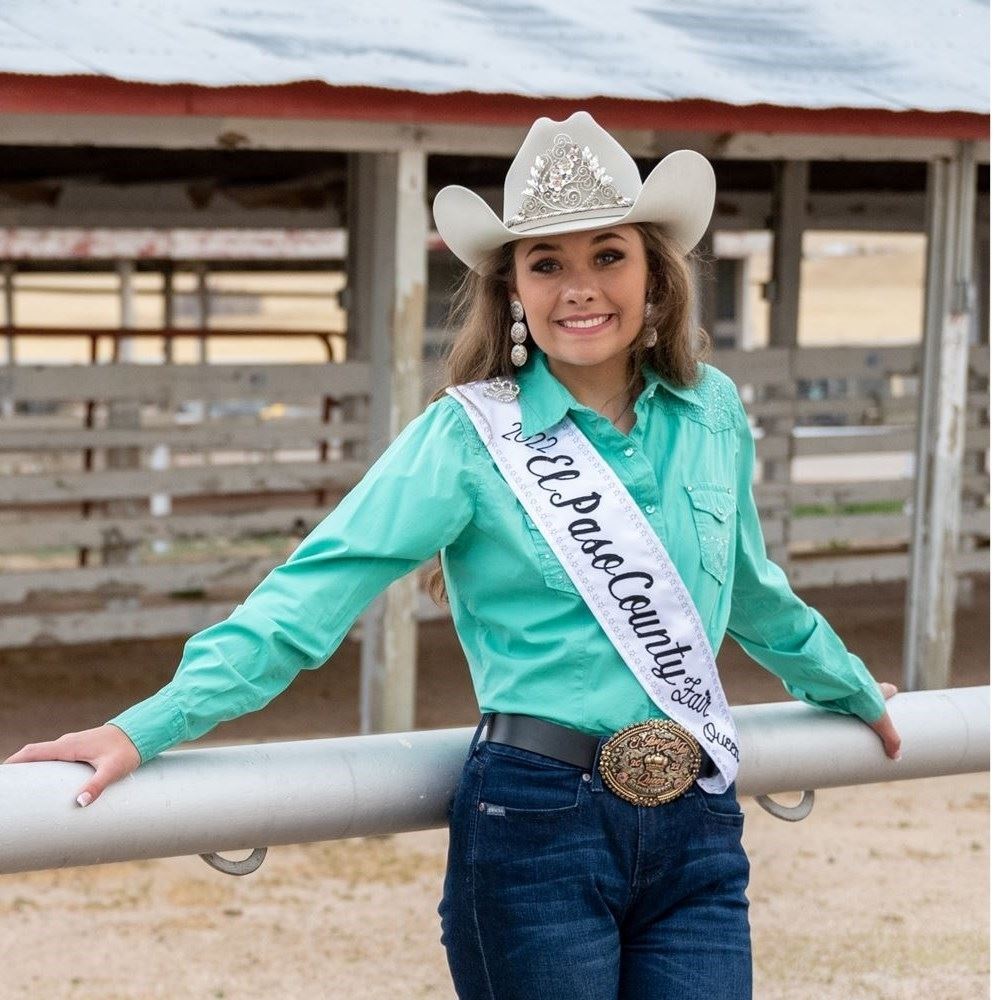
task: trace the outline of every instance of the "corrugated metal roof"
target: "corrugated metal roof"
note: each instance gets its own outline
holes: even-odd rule
[[[350,4],[328,0],[250,0],[240,3],[205,0],[5,0],[0,7],[0,72],[49,75],[92,74],[128,81],[209,85],[265,85],[317,79],[334,86],[369,86],[434,94],[458,91],[572,98],[605,97],[662,101],[701,99],[736,105],[764,103],[787,107],[988,112],[988,5],[986,0],[609,0],[513,0],[353,0]]]

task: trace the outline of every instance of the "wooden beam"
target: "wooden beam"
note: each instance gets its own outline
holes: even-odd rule
[[[16,265],[13,261],[6,260],[0,266],[0,273],[3,279],[2,295],[0,299],[3,304],[3,324],[7,331],[4,339],[5,351],[5,364],[12,367],[16,364],[16,340],[13,331],[15,323],[14,298]],[[15,408],[13,399],[0,391],[0,417],[7,419],[13,416]]]
[[[770,303],[768,345],[774,348],[794,348],[798,341],[798,318],[800,298],[800,277],[808,182],[808,162],[804,160],[776,161],[770,224],[772,235],[771,276],[766,286],[766,295]],[[764,480],[769,483],[786,484],[791,482],[791,433],[795,420],[795,380],[791,378],[786,382],[775,384],[760,393],[761,398],[780,401],[789,404],[784,415],[762,418],[760,422],[766,436],[785,445],[784,454],[768,454],[762,464]],[[786,565],[789,559],[787,521],[785,536],[771,548],[770,557],[779,564]]]
[[[426,304],[428,216],[426,194],[426,153],[411,147],[396,153],[356,154],[349,159],[349,294],[352,338],[348,340],[348,357],[368,361],[374,374],[370,402],[370,457],[374,459],[423,408],[423,348]],[[413,728],[415,717],[418,581],[414,572],[394,583],[374,599],[362,620],[361,732],[403,731]]]
[[[123,331],[130,331],[135,325],[134,294],[135,261],[122,259],[115,262],[119,281],[118,285],[120,316],[120,326]],[[111,399],[108,405],[108,427],[112,430],[137,431],[141,426],[142,413],[139,403],[133,399]],[[136,546],[123,542],[115,536],[110,536],[99,549],[102,565],[124,565],[138,560],[138,550]],[[133,446],[108,448],[106,454],[107,468],[115,470],[132,470],[140,468],[140,450]],[[123,517],[137,516],[143,507],[135,496],[127,498],[116,498],[106,501],[105,510],[108,515]],[[114,341],[114,365],[134,362],[134,340],[128,336],[121,336]],[[88,554],[83,553],[80,560],[85,561]]]
[[[230,591],[244,594],[257,585],[280,560],[276,557],[243,556],[198,563],[151,563],[8,573],[0,574],[0,604],[45,602],[54,596],[87,595],[105,600],[135,599],[145,597],[161,598],[172,593],[202,591]]]
[[[0,477],[0,504],[24,505],[91,500],[108,500],[148,496],[151,491],[168,492],[175,497],[235,495],[251,493],[288,493],[322,489],[337,490],[354,485],[367,469],[367,463],[362,461],[340,461],[326,464],[311,462],[279,462],[187,467],[164,470],[123,470]]]
[[[152,638],[190,635],[227,617],[235,606],[235,601],[212,602],[189,600],[170,605],[153,607],[118,607],[106,610],[40,613],[0,617],[0,647],[13,648],[34,645],[50,645],[108,641],[109,637]]]
[[[333,87],[313,80],[278,86],[201,86],[189,84],[146,84],[83,74],[36,78],[4,73],[0,101],[6,142],[42,145],[76,144],[216,149],[236,135],[241,149],[328,149],[352,152],[405,152],[510,155],[538,115],[562,120],[580,107],[581,99],[472,92],[432,94],[372,87]],[[586,99],[586,107],[635,155],[655,155],[668,136],[669,148],[692,144],[691,134],[723,155],[772,159],[779,148],[788,149],[790,158],[923,159],[957,138],[973,140],[988,157],[989,114],[862,108],[799,108],[760,103],[735,105],[703,100],[639,100],[597,96]]]
[[[960,511],[965,443],[967,373],[974,302],[974,196],[977,172],[970,145],[960,142],[951,157],[932,160],[928,174],[928,243],[925,290],[925,313],[914,503],[914,532],[910,550],[910,573],[907,591],[903,685],[907,691],[949,687],[959,564]]]
[[[772,346],[794,347],[798,343],[802,250],[808,191],[808,161],[780,161],[776,166],[776,181],[773,194],[771,276],[768,286],[768,297],[771,305],[768,343]]]
[[[168,406],[194,399],[214,401],[249,400],[285,402],[315,401],[324,395],[345,396],[367,394],[370,367],[364,362],[350,361],[336,364],[279,364],[147,365],[143,364],[42,366],[36,365],[0,366],[0,395],[20,400],[76,401],[83,399],[115,400],[128,399]]]
[[[203,208],[192,208],[181,185],[162,185],[151,191],[78,182],[70,178],[59,180],[64,194],[57,204],[15,202],[0,195],[0,255],[6,252],[28,261],[108,261],[114,252],[134,246],[150,259],[172,260],[187,269],[193,252],[202,252],[214,267],[256,261],[261,268],[270,263],[253,241],[253,233],[265,228],[289,230],[288,244],[279,248],[285,264],[337,270],[343,258],[342,248],[320,241],[331,222],[329,207],[287,209],[245,208],[216,199]],[[923,193],[859,189],[851,192],[811,192],[807,212],[808,230],[923,233]],[[769,192],[720,188],[711,226],[719,232],[767,228],[772,208]],[[199,239],[190,235],[206,225],[245,235]],[[986,226],[989,217],[988,192],[977,196],[977,219]],[[477,185],[475,191],[491,203],[498,192],[502,204],[502,185]],[[339,243],[340,230],[329,230],[328,243]],[[116,229],[108,230],[108,215],[115,217]]]
[[[717,306],[717,288],[718,276],[714,251],[714,240],[715,228],[711,221],[699,242],[695,253],[706,255],[704,260],[697,259],[692,267],[695,289],[695,324],[706,331],[714,344]]]
[[[68,427],[64,421],[38,421],[38,426],[24,426],[24,420],[0,434],[0,452],[21,451],[68,451],[91,448],[136,447],[148,450],[161,443],[181,452],[200,450],[229,450],[254,452],[314,447],[321,441],[353,442],[367,440],[367,427],[357,422],[325,424],[317,418],[280,418],[272,420],[220,419],[204,425],[165,423],[132,429]]]
[[[168,517],[146,516],[128,519],[99,516],[88,518],[68,518],[63,514],[51,517],[36,513],[0,520],[0,552],[22,552],[78,546],[98,546],[113,532],[129,543],[142,544],[159,540],[177,542],[199,539],[238,541],[268,534],[284,534],[290,537],[302,537],[317,525],[326,512],[318,507],[285,507],[262,511],[207,514],[172,514]]]
[[[885,582],[906,579],[909,568],[909,554],[902,552],[895,555],[882,555],[873,559],[872,555],[842,556],[804,560],[794,563],[788,572],[789,579],[794,587],[812,587],[846,585],[860,583]],[[957,565],[958,570],[965,574],[983,574],[989,571],[989,550],[979,550],[974,552],[962,553]]]

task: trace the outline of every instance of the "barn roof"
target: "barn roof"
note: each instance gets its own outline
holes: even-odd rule
[[[983,0],[877,0],[587,0],[511,0],[367,0],[363,3],[328,0],[258,0],[243,4],[222,0],[46,0],[7,0],[0,8],[0,74],[29,74],[37,77],[84,76],[136,83],[266,87],[310,80],[334,88],[372,88],[437,95],[459,92],[539,98],[585,99],[593,97],[658,102],[707,101],[736,106],[762,104],[790,108],[988,113],[988,4]]]

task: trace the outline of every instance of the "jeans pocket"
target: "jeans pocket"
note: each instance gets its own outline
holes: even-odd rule
[[[586,770],[541,754],[484,740],[479,788],[472,819],[473,827],[469,857],[472,862],[489,865],[518,860],[532,865],[555,850],[561,836],[573,837],[575,819],[580,813]]]
[[[585,770],[571,764],[517,747],[483,741],[484,754],[478,806],[479,811],[491,816],[529,814],[540,817],[560,814],[578,808]]]

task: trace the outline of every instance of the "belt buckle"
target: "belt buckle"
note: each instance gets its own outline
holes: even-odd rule
[[[619,729],[611,736],[601,749],[598,765],[602,780],[615,794],[634,805],[655,806],[671,801],[684,793],[697,778],[701,763],[701,747],[692,735],[681,725],[670,719],[651,719]]]

